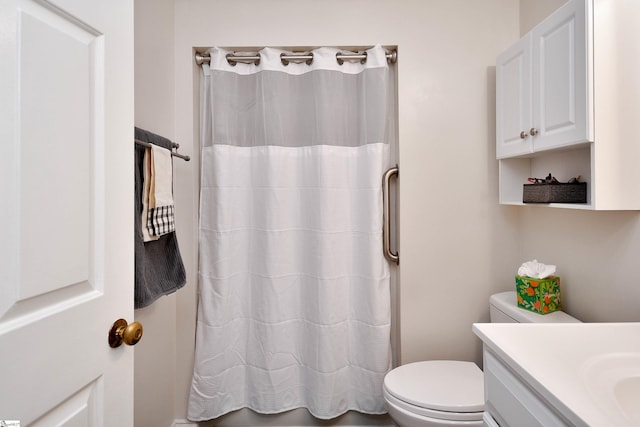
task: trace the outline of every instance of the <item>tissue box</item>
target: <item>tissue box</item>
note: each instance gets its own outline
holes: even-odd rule
[[[517,294],[517,303],[518,307],[541,314],[547,314],[561,309],[560,292],[560,277],[552,276],[543,279],[539,279],[516,275],[515,277]]]

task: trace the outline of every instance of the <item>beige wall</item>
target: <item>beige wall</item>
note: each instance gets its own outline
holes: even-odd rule
[[[520,34],[523,35],[528,32],[536,25],[566,2],[568,0],[520,0]]]
[[[454,358],[479,361],[479,341],[470,333],[471,322],[488,321],[487,300],[492,292],[512,289],[512,277],[520,262],[534,258],[558,265],[566,311],[585,321],[640,321],[640,271],[635,267],[640,248],[640,214],[636,212],[589,212],[538,207],[504,207],[497,204],[497,163],[495,159],[494,56],[562,4],[565,0],[488,0],[481,2],[466,0],[329,0],[321,2],[309,0],[136,0],[136,124],[184,143],[180,150],[195,157],[192,162],[176,162],[176,195],[179,237],[188,276],[188,287],[135,314],[145,327],[145,339],[135,347],[136,426],[170,426],[173,419],[184,418],[192,365],[196,306],[197,200],[198,172],[194,88],[197,70],[192,61],[192,46],[215,46],[368,45],[375,43],[398,45],[401,191],[401,358],[403,363],[430,358]],[[271,422],[243,412],[223,421],[228,425],[246,422]],[[276,419],[281,425],[300,423],[301,414],[289,414]],[[353,417],[345,422],[366,424],[380,421]]]
[[[174,41],[173,22],[173,0],[136,0],[134,5],[135,23],[135,122],[137,126],[173,139],[175,134],[174,123],[174,71],[173,48]],[[165,427],[171,426],[175,417],[174,403],[176,398],[175,378],[176,373],[176,299],[174,295],[161,298],[149,307],[135,311],[136,320],[142,323],[144,328],[144,338],[135,346],[134,407],[134,425],[138,427],[154,426]],[[179,205],[177,214],[180,218],[182,210]],[[178,230],[182,231],[179,224]]]
[[[311,0],[175,0],[175,80],[176,102],[175,136],[182,143],[195,142],[190,154],[197,158],[194,86],[196,82],[192,48],[196,46],[264,46],[370,45],[376,43],[398,46],[400,157],[400,195],[401,317],[402,363],[431,358],[453,358],[480,361],[480,344],[471,331],[472,322],[488,320],[487,299],[492,292],[511,288],[511,278],[520,260],[518,252],[518,208],[499,206],[497,202],[497,164],[495,160],[494,69],[496,55],[519,37],[518,0],[486,0],[481,2],[465,0],[327,0],[322,2]],[[184,418],[193,357],[193,331],[196,309],[195,264],[193,260],[188,287],[177,294],[177,345],[176,418]],[[193,188],[184,187],[181,191],[194,191],[197,185],[197,165],[197,160],[180,178],[192,181]],[[197,196],[194,192],[191,208],[194,237],[197,223]],[[197,242],[194,238],[190,250],[195,254]],[[229,425],[241,422],[237,416]],[[252,418],[245,414],[243,423]],[[288,423],[283,417],[277,422]]]
[[[596,212],[548,209],[529,206],[522,208],[522,259],[536,258],[543,262],[557,264],[562,283],[564,310],[584,321],[596,322],[617,321],[640,321],[638,306],[640,299],[640,271],[637,267],[640,254],[640,212]],[[548,14],[564,4],[566,0],[520,0],[521,14],[521,33],[525,33]]]

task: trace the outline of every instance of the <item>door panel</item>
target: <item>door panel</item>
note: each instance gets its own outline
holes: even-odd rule
[[[533,43],[533,56],[536,60],[533,65],[533,90],[536,95],[533,99],[533,125],[538,131],[534,141],[534,147],[536,151],[589,141],[587,90],[587,42],[585,1],[570,2],[534,29],[532,33]]]
[[[18,303],[31,298],[32,310],[49,305],[52,299],[64,300],[96,289],[98,281],[93,277],[97,260],[92,244],[101,246],[100,235],[95,232],[104,225],[95,223],[92,213],[96,201],[104,197],[104,188],[95,175],[98,170],[94,167],[91,154],[100,150],[99,141],[91,132],[93,121],[103,119],[96,115],[98,97],[92,94],[101,92],[104,83],[94,78],[96,57],[103,55],[102,49],[95,49],[99,35],[89,33],[65,17],[34,3],[27,3],[28,7],[18,12],[19,26],[20,58],[18,131],[20,136],[19,153],[19,183],[17,189],[21,195],[19,209],[20,233],[16,247],[20,248],[19,282],[15,283]],[[77,290],[61,297],[58,291],[74,286]],[[43,67],[35,66],[30,54],[37,54]]]
[[[496,149],[496,158],[501,158],[530,153],[532,149],[531,137],[521,138],[521,132],[528,132],[531,121],[531,99],[532,95],[531,76],[531,41],[530,37],[525,37],[502,54],[498,56],[496,68],[496,131],[497,142]]]
[[[97,142],[91,133],[92,122],[97,119],[95,101],[92,93],[103,88],[103,83],[91,77],[96,73],[92,66],[98,53],[92,48],[100,35],[86,32],[75,23],[39,5],[32,4],[30,8],[19,11],[20,67],[20,111],[18,120],[20,136],[20,193],[29,196],[21,198],[20,208],[21,234],[21,259],[27,261],[22,263],[20,271],[19,298],[22,300],[57,290],[73,284],[87,283],[96,284],[89,277],[94,258],[91,242],[97,237],[90,222],[93,199],[103,197],[103,188],[91,188],[96,182],[91,156]],[[33,66],[33,59],[26,56],[29,52],[38,53],[42,67]]]
[[[101,425],[100,416],[100,409],[98,405],[99,397],[98,397],[103,389],[101,381],[97,380],[88,385],[81,390],[69,397],[62,403],[51,409],[44,415],[33,423],[31,427],[47,427],[51,426],[70,427],[79,427],[96,426]]]
[[[0,233],[0,358],[0,419],[17,419],[25,425],[58,425],[71,426],[132,425],[132,348],[110,349],[107,343],[108,330],[118,317],[133,318],[132,188],[133,166],[133,49],[132,6],[130,1],[68,0],[55,1],[11,0],[0,5],[0,95],[0,134],[4,156],[0,156],[0,181],[6,183],[0,196],[4,202],[0,218],[4,228]]]

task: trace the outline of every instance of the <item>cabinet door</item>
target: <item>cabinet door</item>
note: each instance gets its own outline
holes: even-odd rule
[[[484,360],[485,396],[486,401],[485,408],[500,426],[539,427],[566,427],[570,424],[562,418],[561,413],[532,389],[531,384],[524,382],[520,377],[515,375],[503,361],[498,359],[485,345],[483,354]]]
[[[532,94],[531,75],[531,36],[526,36],[497,57],[496,67],[496,155],[497,159],[525,154],[532,152],[532,137],[528,134],[531,124],[531,98]]]
[[[589,129],[587,74],[588,70],[587,53],[588,48],[586,27],[587,17],[587,0],[571,0],[531,31],[532,40],[533,116],[532,126],[536,131],[533,140],[534,150],[539,151],[558,147],[574,145],[592,140]]]

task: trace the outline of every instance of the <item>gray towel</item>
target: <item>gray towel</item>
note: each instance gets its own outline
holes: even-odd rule
[[[157,240],[145,243],[142,236],[141,225],[144,147],[135,144],[135,210],[135,288],[134,305],[136,309],[145,307],[149,305],[161,296],[171,294],[185,285],[186,277],[184,266],[181,257],[175,231],[162,236]],[[136,127],[135,132],[135,139],[171,149],[171,141],[160,136]]]

